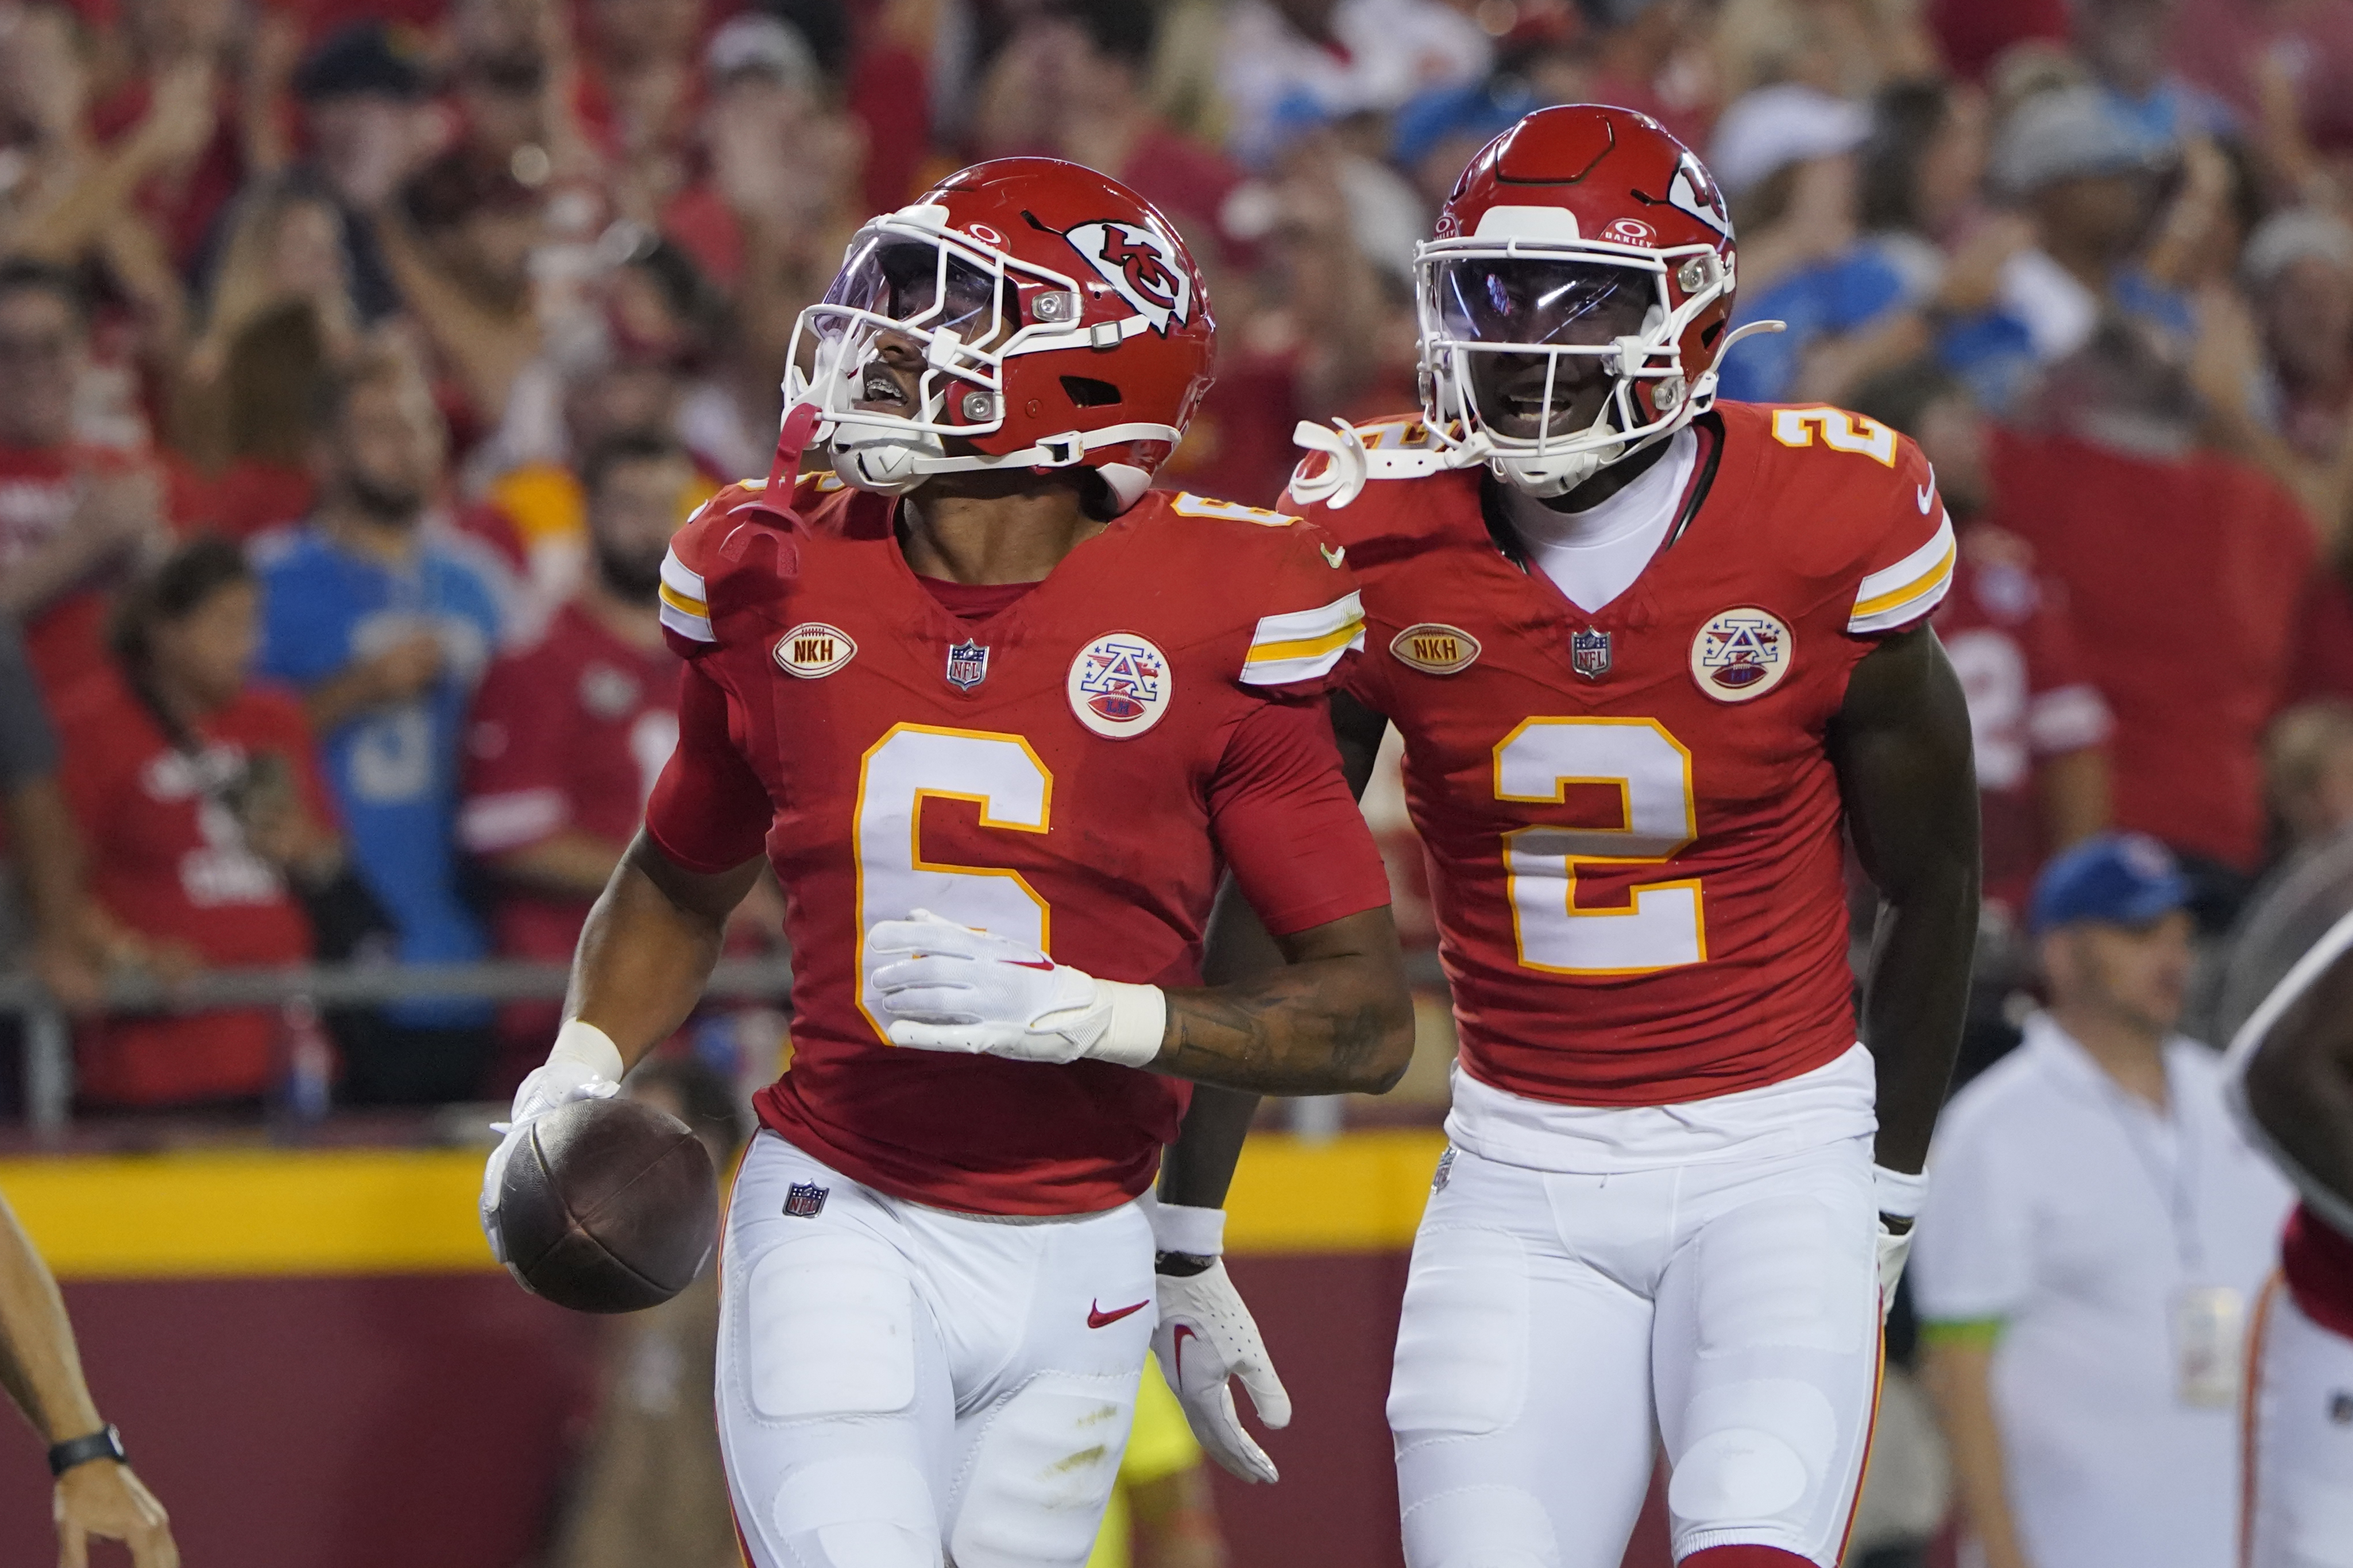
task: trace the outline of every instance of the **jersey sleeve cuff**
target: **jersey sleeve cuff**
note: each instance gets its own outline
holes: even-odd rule
[[[1847,630],[1853,636],[1878,636],[1902,629],[1932,613],[1949,590],[1957,559],[1957,543],[1948,513],[1940,512],[1939,526],[1928,542],[1896,563],[1866,575],[1861,583]]]

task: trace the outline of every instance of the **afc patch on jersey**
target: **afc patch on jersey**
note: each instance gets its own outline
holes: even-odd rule
[[[856,655],[857,646],[848,634],[828,624],[811,622],[794,626],[780,637],[774,648],[775,661],[785,672],[802,679],[818,679],[841,668]]]
[[[1719,613],[1703,625],[1691,644],[1690,665],[1695,683],[1709,697],[1725,702],[1745,702],[1764,695],[1785,679],[1792,665],[1793,641],[1788,626],[1770,612],[1752,606],[1740,606]]]
[[[1102,636],[1082,648],[1072,661],[1066,681],[1071,708],[1082,725],[1097,735],[1112,739],[1133,738],[1151,730],[1166,710],[1172,694],[1173,674],[1165,655],[1154,643],[1139,635],[1122,632]]]

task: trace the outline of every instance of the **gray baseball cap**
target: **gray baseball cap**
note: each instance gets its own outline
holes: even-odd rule
[[[2155,135],[2122,113],[2101,89],[2074,86],[2037,94],[2015,108],[1999,134],[1992,161],[1993,183],[2009,195],[2024,196],[2061,180],[2138,172],[2160,172],[2171,166],[2179,154],[2172,141]]]

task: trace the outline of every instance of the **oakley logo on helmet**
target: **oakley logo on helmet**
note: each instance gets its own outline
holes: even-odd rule
[[[1620,217],[1611,221],[1603,230],[1599,237],[1604,240],[1630,245],[1650,247],[1657,244],[1657,232],[1651,225],[1638,218]]]
[[[1065,237],[1135,310],[1145,317],[1156,331],[1166,335],[1172,321],[1179,326],[1187,322],[1192,303],[1189,272],[1167,240],[1148,229],[1113,219],[1079,225],[1067,231]]]
[[[1694,159],[1686,156],[1677,169],[1669,186],[1668,204],[1693,216],[1728,238],[1733,234],[1731,221],[1716,185]]]

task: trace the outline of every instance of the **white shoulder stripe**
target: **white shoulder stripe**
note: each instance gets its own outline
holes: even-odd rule
[[[1860,584],[1856,595],[1857,607],[1923,578],[1954,546],[1954,535],[1948,513],[1940,510],[1938,529],[1926,542],[1894,564],[1866,575]]]
[[[1868,635],[1894,630],[1926,616],[1944,598],[1952,583],[1957,558],[1957,547],[1948,513],[1940,513],[1939,527],[1929,542],[1892,566],[1868,575],[1860,587],[1847,629],[1852,634]]]
[[[677,556],[674,548],[666,553],[661,567],[662,583],[679,595],[701,605],[708,597],[703,576],[689,569]]]
[[[1240,679],[1246,684],[1275,686],[1319,678],[1333,669],[1347,652],[1364,647],[1364,617],[1359,592],[1353,591],[1324,606],[1263,616],[1256,627]]]
[[[659,619],[663,626],[691,641],[713,644],[718,640],[707,616],[682,610],[665,598],[659,606]]]

